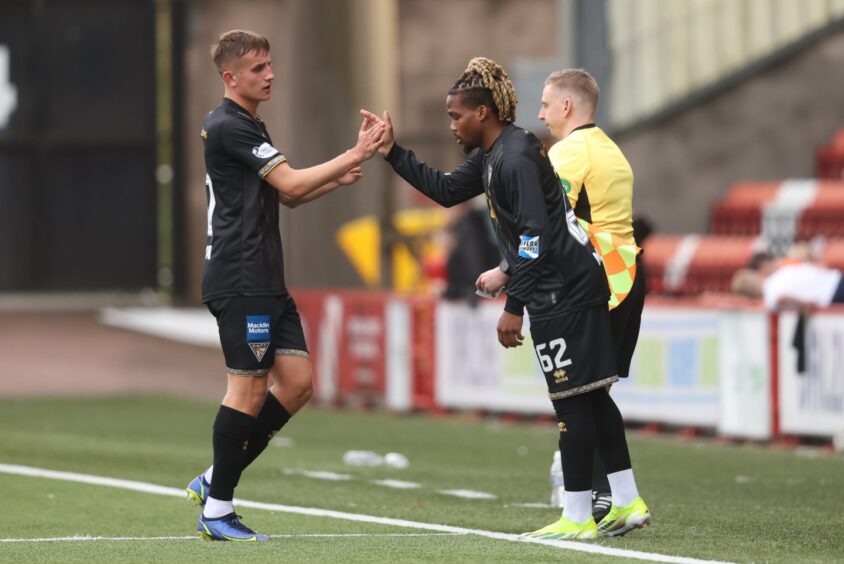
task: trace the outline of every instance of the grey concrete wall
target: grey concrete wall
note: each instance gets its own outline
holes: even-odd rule
[[[836,130],[844,125],[844,34],[838,33],[706,102],[647,129],[615,137],[630,161],[635,175],[634,211],[651,219],[658,231],[668,233],[707,232],[711,207],[735,182],[743,180],[776,180],[790,178],[812,177],[815,172],[815,150],[829,141]]]
[[[397,117],[398,138],[434,166],[450,168],[462,162],[464,156],[461,149],[454,143],[445,109],[445,100],[448,89],[457,80],[471,58],[481,56],[492,58],[508,70],[512,69],[514,61],[521,58],[549,59],[557,55],[556,0],[521,0],[517,2],[488,0],[400,0],[400,110]],[[541,92],[519,92],[517,116],[538,113]]]

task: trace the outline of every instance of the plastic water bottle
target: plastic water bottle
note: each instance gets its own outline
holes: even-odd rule
[[[550,476],[551,492],[549,504],[552,507],[563,508],[565,499],[565,488],[561,460],[561,455],[559,450],[555,450],[553,454],[550,470]]]
[[[841,453],[839,452],[844,452],[844,426],[843,426],[833,434],[833,446],[835,451]]]
[[[369,467],[376,466],[384,465],[384,458],[373,451],[351,450],[344,453],[343,460],[346,465],[353,466],[365,466]]]

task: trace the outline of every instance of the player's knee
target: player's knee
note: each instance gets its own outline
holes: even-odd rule
[[[250,395],[249,402],[250,400],[250,404],[256,412],[262,407],[266,399],[267,393],[267,389],[255,389]]]
[[[307,378],[297,382],[293,391],[299,400],[301,405],[306,404],[310,400],[314,393],[314,387],[312,378]]]

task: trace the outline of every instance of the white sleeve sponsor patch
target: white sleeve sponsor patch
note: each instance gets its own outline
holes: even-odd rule
[[[270,144],[265,142],[259,146],[252,149],[253,155],[260,159],[266,159],[272,157],[280,152]]]
[[[531,237],[525,235],[521,235],[518,256],[527,259],[534,259],[538,258],[540,250],[540,236]]]

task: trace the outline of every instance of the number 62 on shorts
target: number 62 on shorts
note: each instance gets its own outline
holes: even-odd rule
[[[558,338],[546,343],[539,343],[534,346],[543,372],[549,372],[555,369],[559,369],[564,368],[572,364],[571,359],[563,358],[566,348],[566,344],[564,338]],[[544,354],[547,348],[548,354]]]

